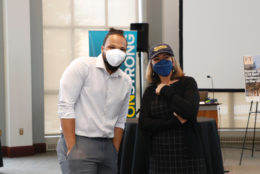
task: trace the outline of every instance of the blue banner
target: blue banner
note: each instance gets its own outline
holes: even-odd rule
[[[120,67],[125,73],[129,75],[132,81],[132,86],[129,104],[128,117],[132,117],[130,118],[136,117],[136,61],[137,41],[137,31],[124,31],[124,34],[127,41],[128,42],[126,59],[124,63]],[[89,31],[89,56],[92,57],[97,57],[101,52],[101,47],[103,43],[103,41],[108,31]]]

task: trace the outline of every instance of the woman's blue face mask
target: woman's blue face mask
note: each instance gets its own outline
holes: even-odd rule
[[[172,61],[168,60],[162,60],[157,63],[153,65],[153,69],[155,73],[156,72],[159,75],[164,76],[168,76],[172,70],[173,68]]]

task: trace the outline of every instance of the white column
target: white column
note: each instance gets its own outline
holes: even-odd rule
[[[29,0],[3,0],[4,20],[4,34],[5,68],[6,113],[6,144],[8,147],[21,146],[27,146],[32,145],[32,105],[31,82],[31,56],[30,33],[30,11]],[[20,136],[19,131],[21,129],[23,129],[24,134]]]
[[[235,125],[234,120],[235,122],[234,117],[234,93],[230,92],[231,93],[227,93],[228,97],[227,108],[228,106],[228,116],[229,124],[229,128],[234,128]]]

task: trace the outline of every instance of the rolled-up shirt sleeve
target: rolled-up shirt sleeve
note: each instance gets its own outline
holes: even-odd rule
[[[115,126],[116,127],[124,129],[125,128],[125,124],[126,120],[128,114],[129,102],[131,91],[131,81],[129,85],[128,88],[129,86],[128,92],[123,102],[122,109],[121,107],[120,114],[116,123]]]
[[[63,74],[60,81],[59,95],[58,108],[58,114],[59,118],[68,119],[74,118],[76,117],[74,108],[77,100],[81,92],[82,87],[84,82],[84,77],[86,76],[87,66],[87,65],[83,63],[82,63],[79,58],[78,60],[74,60],[66,69]]]

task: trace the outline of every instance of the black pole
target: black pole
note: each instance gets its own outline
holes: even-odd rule
[[[183,0],[179,0],[179,60],[181,68],[184,69],[183,64]]]
[[[253,139],[252,152],[251,156],[253,157],[254,153],[255,141],[255,137],[256,123],[257,119],[258,107],[258,102],[256,102],[256,106],[255,119],[254,126]]]
[[[140,83],[140,106],[142,102],[142,68],[141,64],[142,62],[141,53],[139,50],[138,54],[139,60],[139,69]]]
[[[247,135],[248,128],[250,119],[250,116],[252,112],[253,101],[251,101],[250,108],[248,116],[247,126],[246,127],[244,138],[242,148],[240,159],[239,166],[241,166],[242,162],[243,154],[245,147],[245,143]]]

